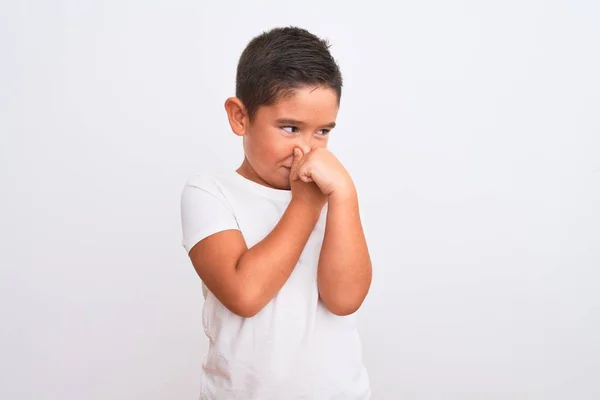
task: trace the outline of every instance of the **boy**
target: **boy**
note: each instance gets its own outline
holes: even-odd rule
[[[370,398],[369,377],[362,363],[361,348],[354,314],[363,302],[371,283],[371,262],[361,224],[355,187],[344,167],[326,148],[329,134],[335,125],[341,93],[342,77],[339,68],[329,52],[327,42],[300,28],[277,28],[257,36],[247,46],[239,60],[236,81],[236,97],[227,99],[225,107],[232,131],[242,137],[245,157],[239,169],[230,173],[204,174],[188,180],[182,194],[183,244],[202,282],[205,301],[202,318],[209,345],[201,379],[201,399],[212,400],[246,399],[275,400],[309,399],[314,400],[362,400]]]

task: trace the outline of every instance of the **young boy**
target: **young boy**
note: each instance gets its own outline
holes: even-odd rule
[[[201,399],[212,400],[244,399],[271,400],[362,400],[370,398],[369,378],[362,362],[361,347],[354,314],[362,304],[371,284],[371,262],[361,224],[356,191],[352,180],[340,162],[327,149],[328,136],[335,125],[341,95],[342,79],[339,68],[329,52],[327,42],[300,28],[277,28],[255,37],[242,53],[237,70],[236,97],[227,99],[224,106],[234,134],[242,137],[245,157],[239,169],[226,173],[200,175],[189,180],[182,192],[183,244],[202,282],[205,300],[202,319],[209,346],[201,378]]]

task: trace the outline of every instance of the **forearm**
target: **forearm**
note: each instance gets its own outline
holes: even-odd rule
[[[240,288],[239,292],[244,294],[245,302],[252,304],[256,312],[263,308],[276,294],[285,283],[291,274],[302,252],[319,217],[320,212],[303,203],[292,200],[279,222],[271,232],[261,241],[246,251],[239,260],[236,271]]]
[[[345,315],[353,313],[359,308],[367,294],[371,283],[372,267],[365,237],[360,218],[358,201],[355,191],[348,195],[330,196],[328,208],[325,233],[318,266],[318,286],[320,295],[323,302],[332,313],[340,315]]]

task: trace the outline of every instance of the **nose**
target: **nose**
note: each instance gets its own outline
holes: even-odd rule
[[[303,154],[306,154],[310,152],[312,146],[304,144],[299,144],[298,147],[302,150]]]
[[[298,138],[298,140],[296,144],[297,147],[301,149],[304,154],[306,154],[310,152],[313,147],[312,141],[312,137],[311,136],[307,137],[303,134],[302,136]]]

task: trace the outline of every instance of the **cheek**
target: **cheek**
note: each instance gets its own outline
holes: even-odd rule
[[[284,159],[293,154],[293,146],[291,142],[273,133],[270,132],[262,135],[256,135],[251,138],[249,136],[247,142],[246,151],[247,155],[251,157],[253,162],[267,167],[280,162]]]
[[[273,143],[272,152],[273,156],[279,160],[281,160],[293,155],[294,147],[293,141],[285,140],[280,140]]]
[[[325,138],[320,140],[315,140],[313,146],[316,148],[327,148],[328,142],[328,137]]]

